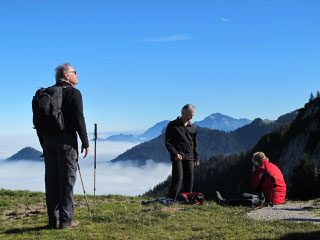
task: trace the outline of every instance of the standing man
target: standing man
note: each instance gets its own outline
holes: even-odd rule
[[[172,163],[172,176],[171,185],[167,197],[169,198],[176,199],[179,192],[182,184],[183,184],[183,192],[192,192],[194,177],[194,166],[199,166],[198,157],[197,146],[196,127],[190,121],[193,117],[195,113],[195,107],[191,104],[187,104],[182,108],[181,112],[181,116],[175,120],[170,122],[167,127],[166,132],[165,141],[165,145],[170,154],[171,159]]]
[[[75,228],[80,226],[80,222],[73,220],[74,208],[73,190],[76,178],[78,155],[78,151],[77,132],[82,142],[81,151],[82,154],[85,149],[84,158],[87,157],[89,150],[89,144],[83,110],[83,105],[81,92],[75,87],[78,83],[76,71],[68,63],[64,63],[56,68],[56,85],[63,87],[62,93],[63,99],[61,109],[64,119],[65,131],[59,135],[49,136],[43,136],[38,133],[39,138],[43,149],[43,153],[45,161],[45,178],[46,200],[50,228],[58,228],[62,229],[71,228]]]

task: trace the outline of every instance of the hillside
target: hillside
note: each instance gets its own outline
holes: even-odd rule
[[[212,157],[206,161],[202,161],[200,165],[196,170],[194,188],[197,191],[203,192],[209,199],[214,199],[216,190],[220,191],[225,196],[230,197],[234,196],[238,193],[250,191],[251,161],[253,152],[261,151],[266,153],[270,160],[272,162],[279,166],[283,173],[288,186],[290,189],[289,175],[297,160],[305,153],[307,157],[320,163],[320,127],[320,97],[304,105],[306,106],[300,109],[296,118],[291,125],[287,124],[283,124],[277,131],[272,132],[262,137],[250,151],[239,155],[221,156],[217,155]],[[162,195],[167,191],[170,179],[168,179],[157,186],[146,194],[151,196]]]
[[[280,117],[275,121],[271,122],[265,122],[258,118],[249,124],[237,129],[237,130],[231,132],[227,132],[205,128],[197,127],[198,147],[200,159],[207,159],[213,155],[220,154],[233,154],[247,151],[264,135],[274,130],[284,123],[291,123],[297,114],[297,110]],[[128,150],[111,161],[115,162],[120,161],[132,160],[140,164],[144,164],[146,160],[151,159],[157,162],[169,162],[169,155],[164,144],[164,134],[150,141],[138,145]]]
[[[81,222],[81,228],[69,230],[46,229],[47,219],[44,194],[36,192],[0,190],[0,239],[10,240],[15,239],[37,239],[41,240],[60,239],[94,240],[101,239],[113,239],[117,240],[130,239],[148,240],[153,239],[204,239],[217,240],[226,239],[230,240],[276,239],[288,240],[301,239],[308,239],[312,240],[319,239],[319,226],[311,223],[298,223],[294,221],[258,221],[247,217],[247,213],[251,209],[243,207],[223,207],[206,200],[203,206],[191,206],[182,205],[165,207],[161,205],[143,206],[139,203],[144,199],[140,197],[128,197],[113,195],[97,196],[96,214],[92,219],[88,216],[88,212],[83,196],[75,195],[75,219]],[[185,208],[180,211],[161,210],[174,207]],[[93,208],[93,196],[88,196],[91,211]],[[143,209],[152,211],[143,212]]]
[[[43,161],[43,158],[40,157],[42,154],[43,153],[31,147],[25,147],[18,152],[7,159],[6,161],[13,161],[26,160],[39,161]]]

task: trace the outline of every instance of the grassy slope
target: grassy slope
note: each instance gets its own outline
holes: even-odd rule
[[[25,191],[12,191],[0,190],[0,239],[96,239],[214,239],[309,239],[320,239],[320,227],[311,223],[299,223],[276,221],[259,221],[246,218],[245,213],[250,209],[242,207],[221,207],[210,201],[201,206],[177,206],[187,208],[183,211],[159,211],[141,212],[145,208],[164,208],[160,205],[144,207],[139,203],[143,198],[136,197],[110,196],[99,196],[97,200],[96,217],[90,220],[83,196],[75,196],[75,202],[76,206],[75,219],[80,220],[82,224],[81,228],[70,230],[50,230],[45,228],[47,221],[44,194]],[[93,206],[93,199],[91,195],[88,200]]]

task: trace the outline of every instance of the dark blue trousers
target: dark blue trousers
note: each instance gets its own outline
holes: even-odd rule
[[[77,147],[77,135],[69,134],[61,134],[63,135],[56,136],[44,137],[43,151],[45,162],[45,179],[46,199],[47,209],[49,220],[49,224],[54,226],[57,220],[60,222],[60,226],[67,226],[71,224],[73,220],[74,207],[73,190],[76,179],[78,154]]]

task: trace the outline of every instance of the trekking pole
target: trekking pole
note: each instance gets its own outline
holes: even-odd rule
[[[96,203],[96,193],[95,195],[96,191],[96,151],[97,135],[97,125],[95,122],[94,127],[95,125],[94,132],[94,139],[95,143],[94,154],[94,215],[95,217]]]
[[[85,189],[84,184],[82,177],[82,176],[79,163],[77,162],[78,167],[79,171],[79,173],[82,184],[83,189],[86,202],[88,210],[88,212],[91,219],[91,215],[89,206],[87,198]]]

